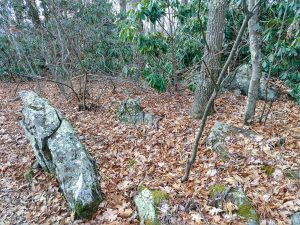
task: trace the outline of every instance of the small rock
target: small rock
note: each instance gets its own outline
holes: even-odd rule
[[[168,194],[162,191],[156,190],[150,190],[147,188],[142,188],[139,192],[134,198],[134,202],[137,208],[138,213],[140,221],[140,225],[141,224],[153,225],[160,224],[158,217],[156,208],[159,207],[161,200],[168,199]]]
[[[221,209],[223,208],[223,202],[231,202],[234,206],[235,204],[236,208],[235,213],[240,216],[246,219],[248,225],[258,225],[259,220],[259,216],[244,192],[236,188],[232,188],[221,184],[217,184],[210,187],[210,195],[212,199],[213,206],[214,206]]]
[[[121,102],[117,110],[117,116],[119,120],[120,121],[126,124],[135,125],[140,124],[144,124],[149,126],[153,126],[154,116],[152,115],[144,112],[142,107],[139,104],[137,100],[133,99],[128,99],[126,100]]]
[[[291,225],[300,225],[300,211],[299,211],[295,213],[291,218]]]

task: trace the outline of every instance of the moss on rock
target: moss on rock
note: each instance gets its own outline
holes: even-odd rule
[[[238,206],[237,213],[240,216],[248,220],[252,219],[256,221],[258,221],[259,218],[255,210],[251,204],[251,203],[247,201],[248,202],[243,203],[242,205]]]
[[[229,195],[230,200],[237,206],[237,214],[247,220],[247,223],[252,224],[256,222],[258,225],[259,217],[255,209],[245,194],[241,191],[234,189],[233,189]]]
[[[26,183],[30,184],[32,182],[33,170],[31,167],[24,173],[24,179]]]
[[[214,185],[209,188],[210,190],[210,194],[212,198],[215,198],[217,195],[224,194],[226,190],[226,186],[222,184],[218,184]]]
[[[75,218],[78,219],[92,219],[93,214],[97,211],[99,204],[101,201],[100,197],[97,202],[97,200],[92,201],[90,204],[81,204],[83,203],[79,201],[75,202],[74,207]]]
[[[160,190],[151,190],[146,187],[142,186],[138,189],[138,193],[134,198],[134,202],[137,208],[138,213],[140,221],[141,224],[152,225],[157,225],[161,224],[157,216],[157,212],[156,208],[158,207],[161,202],[161,200],[167,199],[170,197],[167,193]]]
[[[269,165],[264,165],[260,168],[269,176],[270,176],[274,173],[275,169],[273,166]]]
[[[210,194],[213,200],[215,207],[222,208],[222,203],[224,200],[233,203],[237,208],[235,212],[238,216],[245,218],[247,220],[247,224],[258,224],[259,218],[259,217],[255,209],[245,194],[245,193],[237,189],[228,187],[228,186],[221,184],[217,184],[210,187]]]

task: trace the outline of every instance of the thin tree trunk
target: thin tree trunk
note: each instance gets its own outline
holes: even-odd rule
[[[219,87],[221,87],[223,83],[224,80],[227,80],[224,77],[231,62],[238,49],[238,46],[240,42],[247,25],[248,22],[259,3],[263,0],[260,0],[251,10],[250,12],[245,9],[245,7],[244,6],[244,11],[245,17],[242,25],[240,29],[237,37],[226,61],[222,68],[221,72],[217,76],[217,80],[214,86],[213,87],[213,91],[209,98],[208,102],[205,104],[205,108],[204,112],[202,116],[201,123],[199,130],[196,137],[192,151],[192,153],[189,158],[187,162],[185,170],[184,175],[181,180],[183,182],[187,181],[188,178],[190,173],[191,168],[196,159],[197,154],[198,150],[199,141],[202,136],[206,123],[208,117],[209,111],[219,91]],[[245,5],[245,0],[244,0],[242,5]]]
[[[15,14],[17,26],[19,26],[23,23],[24,17],[24,9],[23,11],[24,4],[22,0],[14,0],[12,3]]]
[[[121,17],[125,15],[126,13],[126,0],[119,0],[120,9],[120,13]]]
[[[225,27],[225,17],[227,6],[227,0],[219,0],[217,1],[209,1],[208,22],[207,26],[206,39],[207,45],[204,52],[203,61],[200,71],[196,76],[196,87],[194,100],[192,108],[192,114],[195,118],[199,118],[203,115],[205,108],[206,103],[208,102],[211,95],[214,89],[214,80],[216,80],[218,75],[220,71],[220,64],[221,56],[220,52],[222,48],[224,31]]]
[[[259,23],[259,7],[255,13],[249,21],[248,24],[249,36],[250,50],[251,56],[252,72],[251,79],[249,87],[245,113],[244,120],[244,124],[249,124],[253,122],[255,113],[256,104],[260,82],[262,74],[262,68],[261,45],[261,29]],[[248,8],[251,9],[255,4],[256,0],[248,0]]]
[[[41,21],[39,17],[39,13],[37,8],[36,1],[34,0],[26,0],[26,2],[28,9],[28,13],[30,17],[35,28],[38,29],[41,27]]]

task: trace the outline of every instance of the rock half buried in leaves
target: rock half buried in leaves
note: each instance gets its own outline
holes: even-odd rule
[[[139,104],[137,100],[133,99],[129,99],[122,101],[119,106],[117,112],[117,116],[120,121],[129,124],[133,125],[140,124],[152,125],[153,121],[153,116],[150,114],[144,112],[142,108]]]
[[[75,212],[76,218],[91,218],[93,214],[97,209],[99,204],[102,200],[100,188],[98,180],[98,173],[94,161],[80,142],[76,135],[74,130],[68,121],[62,116],[60,112],[50,105],[47,100],[42,98],[32,91],[22,91],[20,95],[23,102],[23,118],[20,123],[25,131],[25,133],[31,144],[38,162],[44,170],[56,176],[62,191],[71,209]]]
[[[224,203],[229,203],[229,202],[233,204],[235,209],[233,212],[237,214],[239,216],[246,219],[246,224],[249,225],[258,225],[259,223],[259,216],[244,192],[238,188],[233,188],[229,186],[226,186],[222,184],[217,184],[210,187],[210,190],[211,202],[213,206],[219,208],[223,209],[224,207]]]
[[[141,187],[143,188],[140,188],[139,192],[134,198],[134,202],[136,206],[141,224],[152,225],[159,225],[160,223],[157,213],[157,209],[161,202],[161,200],[164,200],[169,198],[168,194],[162,191],[158,190],[151,190],[145,187]]]
[[[225,160],[230,158],[230,153],[229,151],[230,143],[235,143],[239,141],[244,140],[243,141],[247,139],[253,142],[257,142],[262,140],[261,136],[251,131],[236,127],[220,122],[216,122],[212,128],[211,129],[209,135],[206,140],[206,147],[210,148],[213,150]]]

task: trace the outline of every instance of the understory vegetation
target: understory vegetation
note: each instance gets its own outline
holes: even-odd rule
[[[47,77],[65,84],[72,86],[72,81],[87,74],[104,74],[108,76],[123,76],[138,81],[143,81],[158,91],[170,91],[174,85],[179,85],[183,88],[189,88],[193,91],[195,85],[193,75],[202,59],[205,44],[201,32],[205,32],[207,21],[207,2],[200,3],[196,0],[183,4],[178,1],[153,1],[145,0],[134,3],[126,13],[118,13],[110,2],[98,0],[84,3],[77,1],[42,1],[36,6],[23,2],[5,0],[1,2],[0,66],[0,74],[1,80],[9,80],[19,78],[25,79],[29,76]],[[299,21],[299,7],[295,1],[274,1],[270,3],[264,3],[261,14],[263,66],[263,70],[268,76],[282,79],[290,89],[290,94],[299,104],[300,100],[299,94],[300,90],[299,83],[300,78],[299,59],[300,40]],[[239,3],[233,0],[226,14],[226,22],[223,57],[223,61],[228,55],[243,19]],[[231,67],[232,72],[239,65],[250,62],[250,54],[246,32],[239,46],[239,53]],[[80,94],[84,90],[75,90]],[[64,92],[66,87],[60,87]],[[84,78],[81,85],[84,86]]]

